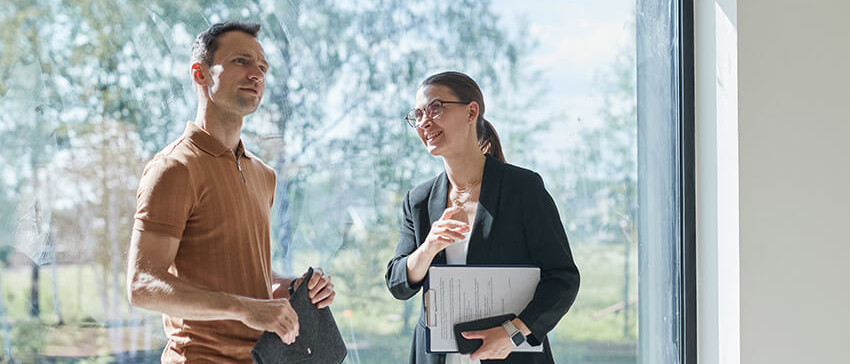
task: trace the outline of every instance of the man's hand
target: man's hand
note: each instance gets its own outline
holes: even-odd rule
[[[507,331],[502,326],[498,326],[487,330],[462,332],[463,337],[467,339],[479,339],[483,340],[482,346],[470,355],[470,359],[474,360],[491,359],[505,359],[510,354],[514,347],[513,343],[508,335]]]
[[[313,276],[309,280],[307,285],[308,289],[309,297],[312,303],[317,305],[319,309],[325,308],[331,304],[335,296],[334,286],[331,282],[331,275],[325,275],[322,268],[314,268]],[[303,281],[304,277],[296,279],[295,288],[297,289]]]
[[[262,300],[245,298],[241,300],[244,312],[244,317],[241,321],[246,325],[256,330],[275,332],[285,344],[292,344],[299,334],[299,324],[297,314],[293,309],[290,303],[287,299],[282,299]]]

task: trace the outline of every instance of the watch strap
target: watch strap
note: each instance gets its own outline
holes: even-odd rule
[[[502,325],[506,330],[511,340],[515,347],[521,345],[526,340],[525,337],[519,329],[513,324],[512,320],[506,320]]]

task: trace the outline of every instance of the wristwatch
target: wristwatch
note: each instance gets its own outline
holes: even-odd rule
[[[506,320],[502,325],[503,328],[505,328],[511,340],[515,347],[520,345],[526,341],[526,337],[522,333],[512,322],[511,320]]]

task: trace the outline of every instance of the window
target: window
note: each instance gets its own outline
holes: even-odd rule
[[[4,357],[24,362],[93,359],[105,362],[158,362],[165,340],[159,314],[130,307],[125,298],[126,255],[138,182],[145,161],[180,134],[186,121],[194,118],[195,97],[187,70],[193,37],[211,23],[235,18],[262,23],[260,38],[271,66],[264,103],[243,125],[244,144],[278,172],[272,227],[273,263],[279,272],[295,275],[317,265],[333,275],[338,295],[332,308],[349,350],[348,363],[406,362],[420,300],[396,301],[386,290],[382,274],[396,246],[403,193],[442,170],[442,161],[427,154],[403,119],[420,81],[432,73],[453,68],[473,76],[485,92],[486,114],[500,135],[508,162],[539,171],[558,206],[582,279],[578,300],[549,337],[557,363],[694,363],[693,178],[692,60],[689,55],[691,1],[628,0],[552,2],[468,1],[300,2],[249,1],[244,3],[148,1],[33,1],[0,7],[0,107],[0,207],[0,343]]]

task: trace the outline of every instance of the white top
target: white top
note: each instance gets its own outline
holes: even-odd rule
[[[478,203],[475,203],[468,212],[470,222],[470,229],[465,238],[461,240],[457,240],[446,248],[446,256],[447,264],[452,265],[465,265],[468,251],[469,241],[474,224],[474,217],[477,211]],[[471,360],[468,354],[464,355],[457,353],[447,353],[445,364],[481,364],[480,360]]]
[[[469,222],[470,229],[463,240],[457,240],[446,248],[445,247],[447,264],[452,265],[465,265],[467,256],[469,241],[474,224],[474,217],[477,211],[478,204],[477,202],[466,210],[470,223]]]
[[[457,353],[447,353],[446,358],[445,364],[481,364],[480,360],[471,360],[468,354],[464,355]]]

